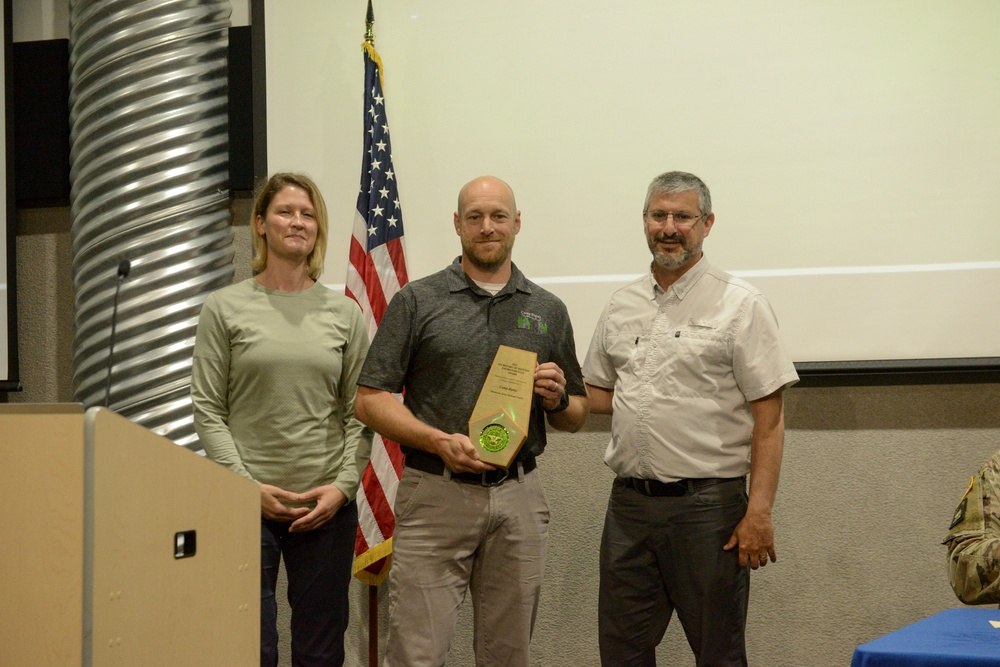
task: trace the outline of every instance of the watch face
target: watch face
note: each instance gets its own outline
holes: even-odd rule
[[[510,440],[509,432],[500,424],[493,423],[483,428],[479,437],[479,444],[486,450],[493,453],[499,452],[506,448]]]

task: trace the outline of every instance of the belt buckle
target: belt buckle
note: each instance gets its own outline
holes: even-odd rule
[[[681,497],[689,494],[686,482],[682,479],[677,481],[668,483],[664,486],[665,495],[669,497]]]
[[[481,472],[481,486],[486,487],[493,487],[501,485],[509,477],[509,469],[499,469],[501,470],[485,471]],[[487,480],[487,475],[494,473],[502,473],[502,476],[491,482]]]

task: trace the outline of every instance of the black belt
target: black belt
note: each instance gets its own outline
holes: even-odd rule
[[[665,496],[674,497],[685,496],[699,488],[716,484],[739,480],[745,481],[745,477],[729,478],[690,478],[667,483],[658,480],[623,477],[617,477],[614,481],[614,485],[633,489],[646,496],[659,497]]]
[[[524,473],[529,473],[537,467],[535,456],[530,456],[513,462],[508,470],[498,469],[477,473],[464,472],[460,473],[451,472],[451,479],[465,483],[477,484],[488,487],[500,485],[509,479],[518,479],[517,467],[520,463]],[[438,475],[444,475],[446,468],[442,460],[436,456],[430,455],[408,454],[405,458],[405,466],[427,473]]]

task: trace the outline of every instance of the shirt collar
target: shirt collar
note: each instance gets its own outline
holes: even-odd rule
[[[671,290],[675,293],[679,300],[683,300],[687,294],[697,283],[700,279],[711,267],[704,254],[697,263],[686,272],[665,291],[659,285],[656,281],[651,268],[648,277],[648,282],[651,292],[651,298],[655,299],[659,294],[663,294]]]
[[[466,275],[461,265],[461,255],[452,262],[447,269],[449,291],[453,293],[468,289],[477,294],[491,296],[483,290],[470,278]],[[498,292],[496,296],[507,294],[516,291],[531,294],[531,285],[512,261],[511,266],[511,277],[505,286]]]

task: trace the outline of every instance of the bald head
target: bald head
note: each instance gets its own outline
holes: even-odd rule
[[[481,176],[469,182],[462,187],[458,197],[457,212],[459,217],[463,216],[465,208],[469,201],[484,195],[502,196],[509,199],[508,203],[511,211],[517,210],[513,189],[504,180],[491,176]]]
[[[462,187],[458,200],[458,210],[454,215],[454,227],[462,243],[462,266],[466,274],[478,281],[504,284],[511,274],[511,253],[515,238],[520,228],[520,215],[516,208],[513,191],[506,182],[491,176],[483,176],[473,180]]]

